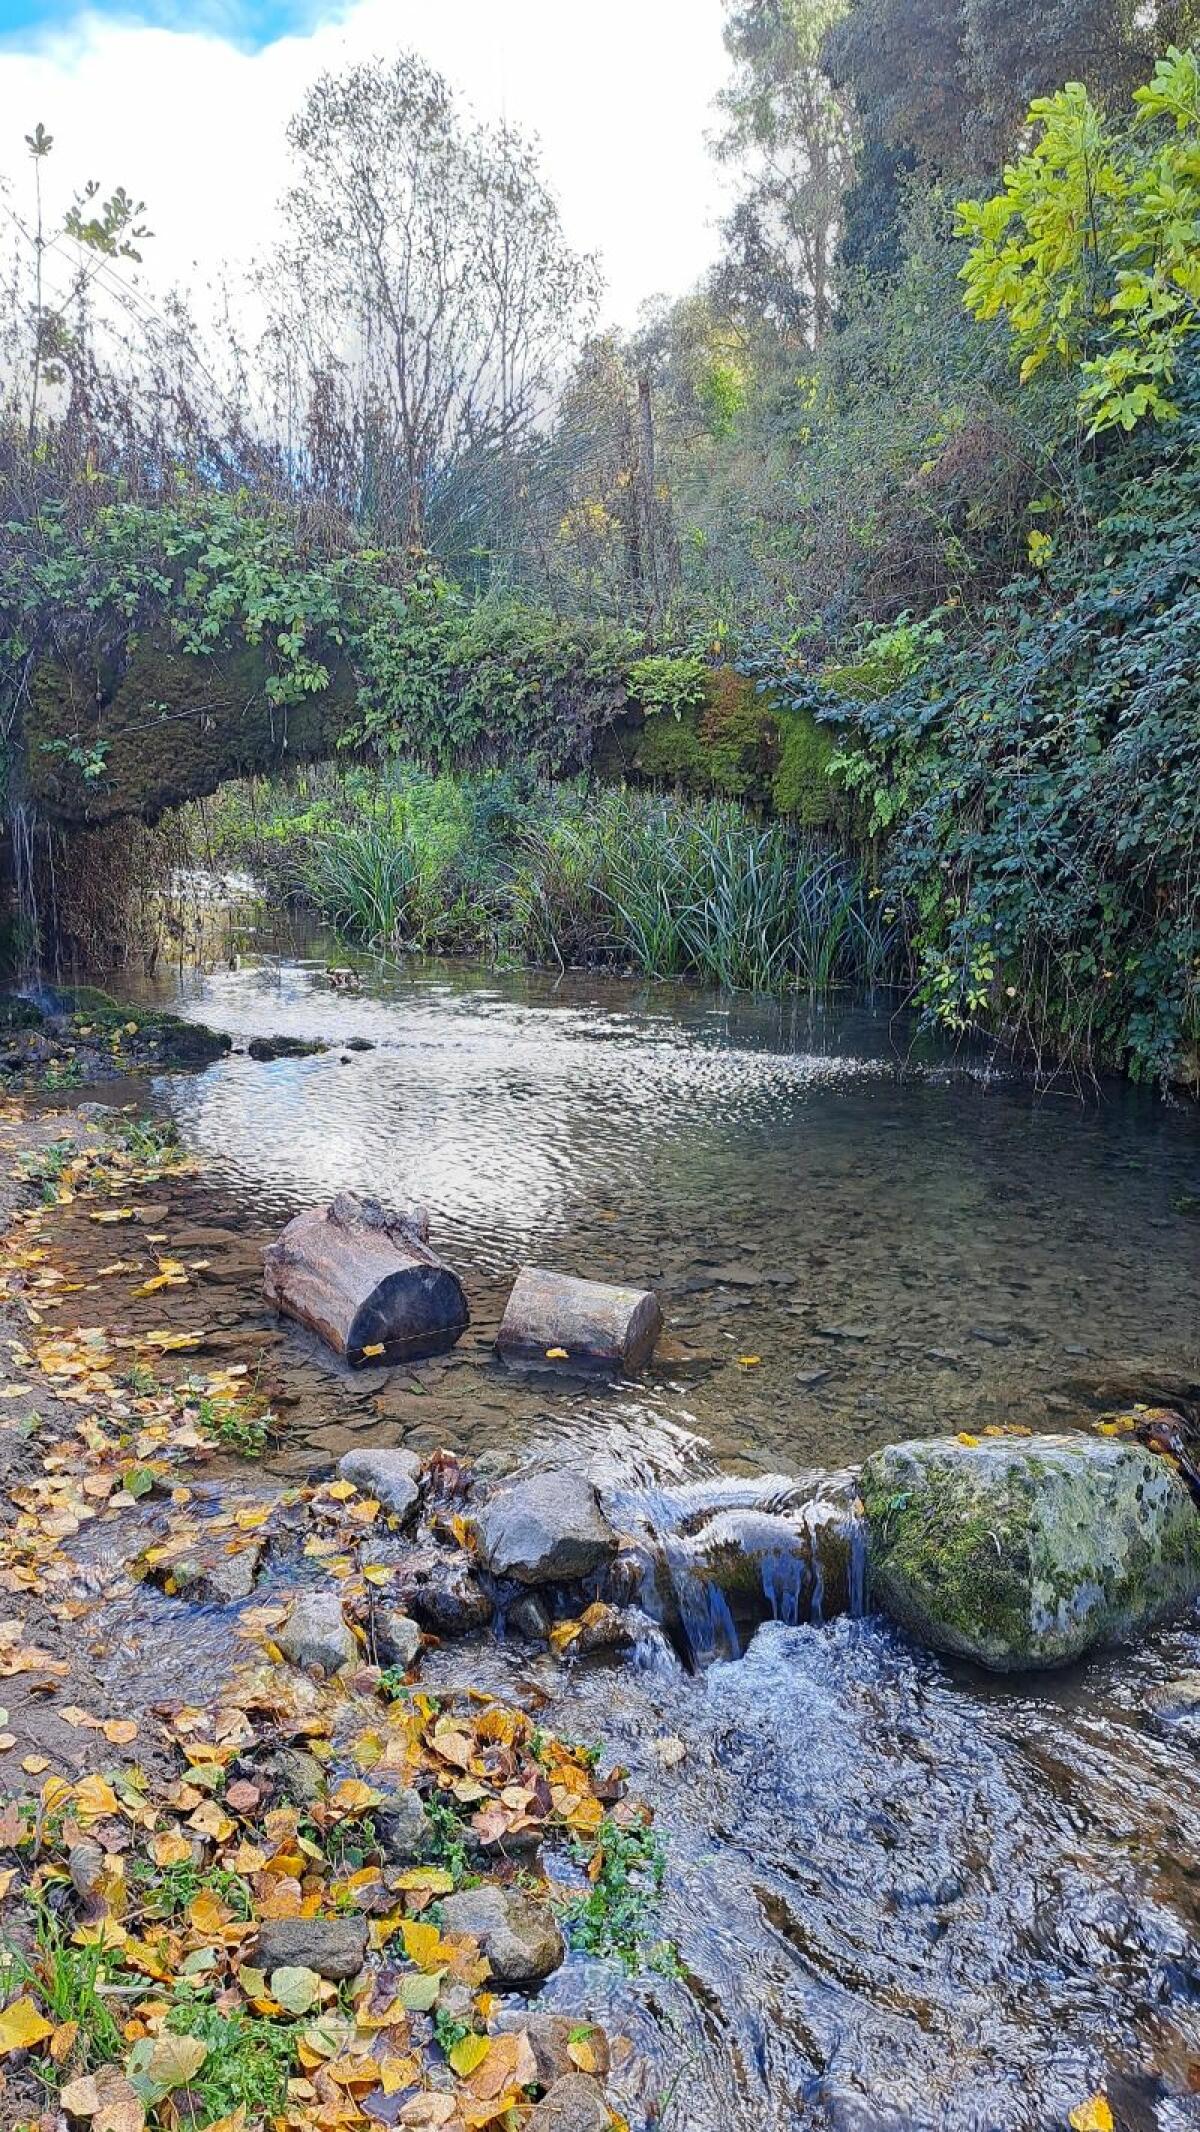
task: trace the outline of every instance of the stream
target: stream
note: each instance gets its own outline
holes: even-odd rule
[[[595,976],[498,976],[447,965],[361,966],[358,991],[330,986],[334,943],[309,940],[294,954],[245,956],[235,968],[121,983],[122,997],[166,1004],[244,1039],[275,1032],[328,1043],[321,1055],[261,1064],[238,1052],[198,1077],[164,1077],[152,1090],[205,1167],[185,1191],[175,1249],[208,1253],[214,1272],[173,1302],[216,1338],[259,1339],[265,1382],[285,1426],[270,1465],[281,1481],[321,1469],[352,1444],[379,1441],[586,1465],[613,1503],[648,1516],[672,1489],[720,1490],[720,1476],[837,1474],[893,1438],[1021,1422],[1036,1430],[1085,1424],[1113,1403],[1200,1395],[1200,1137],[1195,1114],[1116,1086],[1097,1101],[1045,1094],[924,1044],[888,1008],[766,1004]],[[1200,1679],[1200,1624],[1191,1619],[1067,1674],[1000,1682],[913,1648],[859,1608],[822,1621],[775,1603],[780,1616],[690,1668],[659,1638],[627,1658],[564,1663],[511,1641],[441,1647],[422,1666],[426,1685],[475,1683],[537,1706],[567,1738],[602,1740],[656,1807],[670,1862],[661,1916],[681,1973],[637,1977],[574,1955],[543,1996],[633,2039],[612,2094],[634,2124],[703,2132],[1046,2132],[1103,2083],[1121,2132],[1200,2126],[1200,1704],[1182,1702],[1181,1679]],[[430,1207],[433,1243],[467,1282],[474,1322],[460,1349],[425,1364],[348,1376],[299,1331],[278,1332],[256,1292],[260,1247],[292,1213],[344,1187]],[[499,1366],[489,1347],[513,1273],[525,1260],[657,1289],[668,1335],[645,1381],[611,1386]],[[188,1652],[198,1682],[219,1664],[223,1632],[211,1614]]]

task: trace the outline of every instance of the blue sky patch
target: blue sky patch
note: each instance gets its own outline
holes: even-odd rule
[[[221,36],[244,49],[256,50],[291,32],[304,32],[341,11],[335,0],[78,0],[4,0],[0,0],[0,38],[10,44],[36,43],[44,34],[60,30],[78,14],[88,13],[117,22],[184,31],[191,30]]]

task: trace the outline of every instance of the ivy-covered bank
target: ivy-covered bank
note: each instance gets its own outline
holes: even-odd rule
[[[1141,1078],[1195,1083],[1200,1035],[1200,959],[1195,851],[1200,645],[1200,390],[1194,370],[1180,380],[1180,419],[1140,434],[1091,470],[1091,536],[1054,543],[968,627],[951,611],[859,629],[839,646],[810,633],[734,653],[692,643],[651,651],[645,634],[615,621],[570,619],[515,596],[472,599],[431,568],[372,551],[321,552],[283,511],[193,492],[155,509],[112,501],[76,528],[51,513],[27,525],[4,582],[11,791],[61,822],[149,818],[247,773],[290,773],[265,811],[277,856],[293,828],[304,845],[289,882],[359,937],[562,960],[613,953],[653,970],[764,985],[912,978],[926,1013],[948,1030],[995,1029],[1050,1061],[1122,1068]],[[612,806],[528,804],[536,781],[587,774],[613,789]],[[325,816],[313,825],[308,792],[290,798],[294,766],[324,756],[355,772],[323,787]],[[263,857],[257,807],[219,813],[224,855]],[[816,883],[824,927],[835,884],[837,943],[799,952]],[[629,785],[674,798],[675,813],[621,802]],[[641,914],[633,879],[667,917]],[[528,816],[506,847],[500,824]],[[363,916],[364,882],[380,907]]]
[[[7,717],[21,790],[49,815],[72,824],[159,814],[235,778],[339,753],[385,759],[399,752],[436,770],[522,764],[556,776],[594,765],[610,777],[672,782],[687,790],[748,799],[814,827],[835,821],[840,803],[825,773],[833,748],[808,710],[781,709],[706,647],[653,650],[645,631],[609,620],[561,616],[537,601],[510,595],[474,599],[431,565],[389,551],[333,548],[305,534],[294,512],[195,488],[153,508],[113,499],[79,525],[55,509],[15,527],[0,590]]]

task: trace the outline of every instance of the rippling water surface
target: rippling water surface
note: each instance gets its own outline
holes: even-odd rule
[[[437,1365],[343,1381],[295,1334],[284,1351],[311,1446],[337,1448],[329,1417],[372,1435],[585,1460],[616,1493],[711,1472],[851,1466],[887,1438],[1013,1419],[1060,1428],[1137,1392],[1185,1395],[1200,1382],[1200,1150],[1195,1117],[1116,1088],[1092,1104],[985,1079],[922,1051],[885,1011],[768,1007],[613,981],[485,977],[455,969],[367,970],[359,994],[331,991],[322,959],[295,959],[185,980],[183,1009],[242,1038],[275,1031],[329,1041],[323,1056],[260,1066],[242,1055],[158,1091],[226,1194],[225,1212],[197,1201],[196,1216],[257,1242],[297,1208],[346,1186],[430,1206],[436,1245],[465,1275],[476,1333]],[[684,1976],[624,1981],[607,1966],[572,1959],[549,1994],[631,2036],[637,2048],[617,2088],[633,2121],[685,2132],[1046,2132],[1103,2081],[1122,2132],[1200,2126],[1200,1727],[1169,1719],[1200,1663],[1200,1629],[1190,1620],[1066,1676],[1003,1685],[916,1651],[871,1619],[760,1629],[742,1660],[688,1674],[672,1663],[562,1665],[504,1645],[435,1654],[426,1675],[546,1699],[547,1720],[576,1737],[602,1736],[657,1802],[671,1857],[663,1926],[678,1946]],[[608,1388],[503,1373],[486,1346],[514,1270],[525,1259],[658,1287],[670,1342],[645,1383]],[[226,1324],[257,1308],[246,1282],[227,1297]]]

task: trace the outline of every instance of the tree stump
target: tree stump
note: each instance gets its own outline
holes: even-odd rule
[[[429,1356],[454,1346],[469,1323],[469,1309],[461,1280],[428,1246],[428,1213],[419,1207],[401,1213],[343,1192],[330,1205],[306,1211],[293,1219],[265,1254],[264,1285],[267,1296],[280,1312],[308,1326],[352,1365]]]
[[[580,1365],[601,1366],[632,1372],[641,1369],[651,1356],[663,1324],[659,1303],[652,1292],[580,1279],[533,1267],[520,1270],[508,1302],[496,1342],[500,1354],[517,1359],[566,1360]]]

